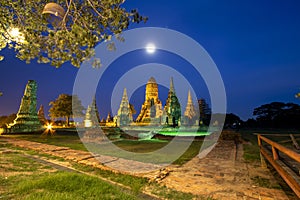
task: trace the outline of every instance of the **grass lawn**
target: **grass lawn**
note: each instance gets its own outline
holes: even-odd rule
[[[95,144],[91,143],[84,145],[78,136],[77,132],[61,132],[57,131],[53,136],[48,135],[48,136],[37,134],[31,134],[9,135],[4,137],[13,137],[25,140],[32,141],[54,145],[59,146],[69,147],[76,150],[91,151],[103,155],[107,155],[124,158],[136,160],[144,162],[148,162],[160,164],[165,163],[170,163],[182,165],[183,164],[190,160],[198,154],[202,144],[202,141],[195,141],[191,142],[183,141],[174,141],[171,147],[162,151],[154,151],[161,149],[169,144],[170,141],[159,140],[119,140],[112,143],[115,145],[107,144]],[[131,152],[136,153],[133,158]],[[185,151],[180,149],[186,149]]]
[[[0,183],[6,185],[6,187],[9,187],[9,192],[5,194],[2,194],[2,199],[29,199],[33,200],[50,199],[115,199],[137,199],[133,193],[126,193],[120,188],[107,183],[97,178],[75,173],[67,172],[57,172],[53,173],[49,173],[15,176],[8,177],[7,179],[0,179]]]
[[[260,161],[260,154],[258,144],[257,137],[258,136],[253,133],[268,134],[286,134],[286,136],[283,136],[263,135],[271,140],[277,142],[284,146],[291,147],[292,145],[291,138],[290,140],[289,134],[295,134],[296,139],[299,143],[300,139],[299,137],[300,131],[294,130],[273,129],[253,129],[255,130],[247,129],[240,129],[239,132],[244,141],[248,142],[249,143],[244,144],[244,156],[245,160],[251,162],[256,161]]]

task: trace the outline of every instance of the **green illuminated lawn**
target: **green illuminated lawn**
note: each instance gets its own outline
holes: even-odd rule
[[[160,134],[168,136],[189,136],[187,137],[203,136],[210,135],[210,133],[208,132],[184,132],[180,131],[176,132],[164,131],[159,131]]]

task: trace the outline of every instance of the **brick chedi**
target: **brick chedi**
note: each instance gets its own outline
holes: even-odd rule
[[[128,125],[133,121],[132,114],[130,107],[130,105],[128,100],[127,91],[125,87],[124,89],[123,96],[121,101],[119,109],[116,117],[116,121],[118,126],[124,126]]]
[[[43,105],[41,105],[38,111],[38,118],[42,125],[46,124],[47,123],[47,119],[45,117],[44,109]]]
[[[14,123],[9,125],[8,130],[10,132],[16,133],[21,132],[35,132],[40,131],[43,129],[40,121],[39,120],[37,112],[37,83],[33,80],[29,80],[26,86],[25,90],[16,119],[15,118]]]
[[[84,123],[85,127],[90,127],[99,126],[100,120],[98,109],[96,104],[96,100],[94,96],[92,103],[88,106],[88,107],[86,111]]]
[[[173,78],[171,78],[170,82],[170,86],[168,94],[168,98],[167,98],[165,107],[164,108],[164,113],[166,116],[166,124],[174,127],[178,126],[180,124],[181,112],[181,107],[177,97],[175,91],[173,80]]]
[[[138,116],[136,120],[138,123],[153,124],[161,124],[162,122],[162,115],[163,113],[162,104],[158,96],[158,86],[155,79],[152,76],[148,81],[146,85],[145,100],[141,108],[140,114]]]
[[[187,125],[196,125],[198,122],[198,112],[197,114],[192,98],[191,93],[192,92],[188,91],[188,96],[187,103],[184,114],[183,118],[182,122],[183,120],[182,124]]]

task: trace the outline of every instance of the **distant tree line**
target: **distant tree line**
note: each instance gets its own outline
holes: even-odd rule
[[[245,126],[249,127],[270,128],[300,128],[300,105],[293,103],[273,102],[271,103],[262,105],[254,109],[253,114],[255,118],[249,119],[245,122]]]

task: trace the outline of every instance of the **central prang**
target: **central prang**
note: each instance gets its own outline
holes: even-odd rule
[[[152,124],[160,124],[164,123],[162,118],[164,113],[163,112],[162,103],[159,99],[158,94],[158,86],[155,79],[152,76],[147,83],[146,85],[145,100],[141,108],[140,114],[138,116],[136,120],[137,124],[138,123],[144,124],[143,123],[147,124],[151,123]]]

